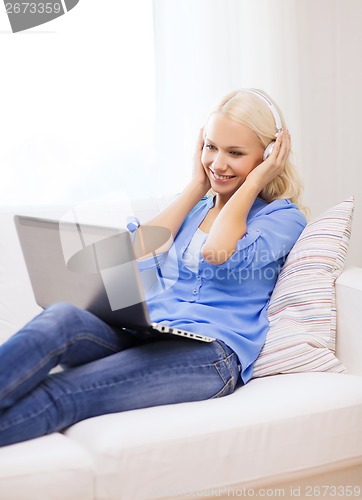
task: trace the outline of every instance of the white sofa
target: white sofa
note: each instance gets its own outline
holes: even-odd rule
[[[362,306],[362,268],[345,268],[336,283],[337,308],[337,354],[348,370],[347,374],[321,373],[305,373],[277,375],[254,379],[230,396],[220,399],[145,409],[97,417],[79,423],[64,431],[26,442],[0,448],[0,500],[61,500],[112,499],[116,500],[161,499],[178,497],[193,498],[259,496],[292,498],[341,497],[362,498],[362,334],[359,313]],[[63,208],[3,209],[0,215],[0,343],[40,310],[35,303],[13,223],[13,212],[59,217]]]

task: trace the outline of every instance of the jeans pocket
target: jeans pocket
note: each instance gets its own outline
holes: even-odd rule
[[[220,341],[216,341],[217,344],[222,355],[222,359],[214,363],[214,367],[216,371],[223,383],[223,387],[212,397],[217,398],[233,393],[240,377],[240,373],[239,362],[238,358],[235,352],[230,348]]]

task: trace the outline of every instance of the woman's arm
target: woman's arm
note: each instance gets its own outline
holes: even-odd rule
[[[227,261],[235,251],[239,240],[246,234],[247,228],[247,217],[252,206],[256,198],[262,189],[275,177],[281,172],[289,155],[290,147],[290,137],[288,132],[286,131],[280,133],[276,141],[272,154],[263,162],[251,171],[244,182],[240,187],[231,197],[220,211],[213,224],[208,237],[202,249],[202,256],[211,264],[218,265]]]
[[[186,217],[192,209],[203,197],[207,192],[199,186],[195,182],[191,181],[187,185],[173,202],[172,202],[156,216],[152,219],[143,224],[143,226],[160,226],[169,229],[174,239]],[[142,224],[139,228],[142,229]]]

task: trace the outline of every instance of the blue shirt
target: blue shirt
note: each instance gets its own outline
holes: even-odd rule
[[[278,200],[268,203],[257,197],[247,217],[247,232],[238,242],[236,250],[227,261],[219,265],[208,264],[200,255],[198,272],[193,272],[184,265],[183,256],[196,230],[214,203],[214,197],[205,197],[194,207],[185,220],[177,234],[172,250],[160,256],[158,273],[162,278],[162,287],[160,281],[149,290],[147,301],[152,321],[203,334],[222,340],[238,354],[241,365],[241,376],[244,384],[252,377],[253,365],[265,341],[269,325],[267,314],[268,303],[279,273],[287,256],[306,224],[306,219],[297,206],[286,199]],[[140,268],[145,271],[155,267],[154,259],[140,262]]]

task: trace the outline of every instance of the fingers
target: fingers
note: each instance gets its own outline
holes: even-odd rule
[[[194,158],[200,158],[204,145],[203,130],[203,128],[200,128],[199,131],[197,141],[195,145]]]
[[[274,160],[277,164],[282,165],[285,163],[288,158],[290,151],[290,143],[291,143],[289,131],[287,129],[281,131],[278,135],[275,145],[273,149],[273,153],[275,153]]]

